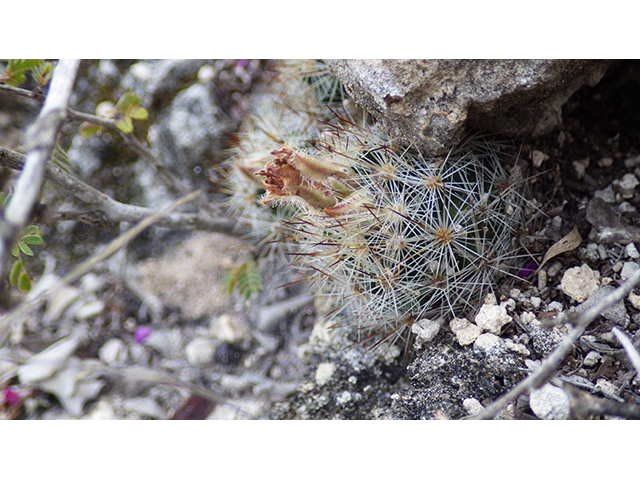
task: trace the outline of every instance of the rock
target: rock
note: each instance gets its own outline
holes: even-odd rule
[[[475,318],[475,324],[483,330],[499,336],[502,327],[512,321],[512,317],[508,315],[505,307],[501,305],[489,305],[485,304],[481,308]]]
[[[633,173],[627,173],[619,180],[613,182],[615,188],[620,194],[623,199],[630,199],[634,197],[635,189],[640,183]]]
[[[629,258],[636,259],[640,258],[640,254],[637,249],[634,243],[630,243],[626,245],[625,249],[625,253]]]
[[[156,124],[151,127],[149,133],[149,138],[159,148],[161,159],[181,178],[202,179],[198,184],[208,180],[203,173],[208,165],[222,147],[222,140],[224,133],[232,127],[230,123],[216,103],[210,88],[203,84],[198,83],[180,92],[166,111],[162,113]]]
[[[325,362],[319,364],[316,370],[315,377],[316,383],[321,386],[329,382],[337,368],[336,364]]]
[[[589,298],[580,305],[574,308],[576,312],[583,312],[593,307],[602,301],[607,296],[614,292],[616,289],[610,285],[604,285],[596,290]],[[602,314],[605,318],[620,326],[626,327],[629,322],[630,318],[622,301],[620,301],[604,312]]]
[[[484,333],[478,337],[474,343],[473,347],[474,353],[482,354],[487,356],[492,355],[498,355],[505,350],[505,343],[503,339],[491,333]]]
[[[585,357],[583,363],[584,366],[588,367],[592,367],[596,365],[597,363],[601,361],[602,357],[602,356],[599,352],[595,351],[590,351]]]
[[[157,402],[150,398],[133,398],[131,399],[127,399],[122,402],[122,407],[140,416],[158,419],[166,419],[167,416],[163,409],[159,406]]]
[[[454,318],[449,324],[451,329],[456,336],[458,342],[461,346],[472,344],[478,337],[482,333],[482,329],[476,325],[473,324],[464,318]]]
[[[531,409],[538,418],[546,420],[564,420],[569,417],[570,409],[570,400],[564,391],[560,388],[547,384],[539,389],[535,390],[530,394],[529,403]]]
[[[188,344],[185,350],[185,354],[188,362],[194,366],[200,366],[208,364],[213,360],[215,353],[215,344],[211,339],[201,337],[195,339]]]
[[[521,357],[502,348],[499,355],[488,355],[467,347],[460,347],[452,335],[442,334],[434,342],[427,344],[423,353],[408,366],[407,374],[410,384],[393,396],[393,402],[389,414],[392,419],[423,419],[446,418],[455,419],[470,415],[469,406],[479,407],[474,401],[464,403],[466,399],[474,399],[484,405],[488,404],[502,395],[512,387],[511,383],[505,385],[504,378],[508,378],[517,383],[524,375],[524,363]],[[482,334],[475,343],[484,337],[499,344],[502,340],[493,334]]]
[[[424,318],[416,322],[412,325],[411,330],[421,341],[426,342],[430,342],[436,337],[440,330],[442,325],[442,321],[440,319],[432,320]]]
[[[98,353],[98,357],[107,365],[122,364],[126,362],[128,355],[127,348],[124,342],[117,338],[112,338],[103,344]]]
[[[389,133],[401,143],[418,145],[429,155],[443,155],[461,138],[463,131],[469,128],[518,136],[546,134],[561,122],[561,105],[584,84],[595,86],[609,67],[608,61],[564,60],[327,60],[328,65],[357,102],[375,115]]]
[[[635,272],[640,268],[639,264],[635,262],[624,262],[622,268],[620,272],[620,277],[623,282],[627,280],[632,277]]]
[[[250,337],[250,330],[243,320],[237,317],[233,317],[227,314],[223,314],[210,323],[211,336],[223,342],[228,342],[234,344],[239,344]]]
[[[584,301],[599,288],[599,272],[592,270],[588,265],[584,264],[581,266],[568,269],[563,276],[560,286],[564,293],[572,298],[572,300],[581,303]]]
[[[480,413],[484,408],[480,402],[475,398],[467,398],[463,400],[463,406],[467,411],[469,415],[476,415]]]

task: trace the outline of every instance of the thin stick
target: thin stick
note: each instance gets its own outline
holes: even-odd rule
[[[27,153],[24,167],[17,181],[14,192],[4,213],[4,220],[0,226],[0,279],[5,277],[9,252],[19,233],[30,221],[31,214],[37,202],[44,179],[47,162],[51,157],[59,130],[67,114],[67,106],[72,90],[79,63],[79,60],[60,60],[54,70],[49,91],[41,111],[34,123],[27,132],[25,141]]]
[[[542,363],[540,368],[523,380],[506,394],[488,406],[479,414],[469,418],[476,419],[492,419],[508,405],[516,401],[519,396],[540,387],[557,373],[556,368],[570,351],[589,325],[602,313],[624,299],[629,293],[640,281],[640,268],[621,286],[605,298],[597,305],[581,314],[571,313],[563,313],[557,316],[559,322],[573,323],[574,327],[554,350]]]
[[[121,203],[117,201],[50,162],[46,165],[45,178],[65,193],[73,196],[79,200],[89,205],[91,209],[100,211],[108,221],[113,223],[128,222],[135,223],[155,213],[153,209]],[[212,218],[207,215],[175,212],[164,217],[157,222],[157,226],[169,228],[192,229],[215,232],[231,236],[241,236],[247,233],[247,229],[242,227],[234,220],[224,217]],[[19,171],[23,168],[25,156],[19,153],[0,146],[0,165]]]
[[[618,340],[624,348],[630,360],[638,375],[640,375],[640,355],[637,350],[627,336],[623,333],[615,326],[612,331]]]

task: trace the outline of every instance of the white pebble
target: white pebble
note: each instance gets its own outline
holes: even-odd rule
[[[104,311],[105,305],[101,300],[97,300],[86,304],[78,308],[75,312],[75,316],[77,320],[82,321],[91,319],[96,317]]]
[[[235,344],[239,343],[250,335],[249,329],[240,318],[231,316],[227,314],[221,315],[210,323],[210,331],[213,338]]]
[[[600,284],[599,279],[599,272],[592,270],[588,265],[584,264],[581,266],[568,269],[563,276],[560,286],[564,293],[569,296],[575,301],[579,303],[583,302],[593,293],[597,290]]]
[[[188,344],[185,350],[185,353],[187,360],[191,365],[196,366],[206,365],[212,361],[215,353],[215,344],[211,339],[202,337],[195,339]]]
[[[466,410],[469,415],[476,415],[480,413],[484,408],[480,402],[475,398],[467,398],[463,400],[463,406]]]
[[[562,389],[549,384],[547,384],[539,389],[535,390],[530,394],[529,403],[531,409],[538,418],[546,420],[564,420],[568,418],[570,411],[570,400],[566,394]]]
[[[640,310],[640,295],[635,294],[633,291],[629,293],[628,299],[634,308]]]
[[[512,317],[507,314],[507,311],[503,305],[488,305],[484,304],[481,308],[475,318],[476,325],[485,331],[498,335],[504,325],[508,324],[512,321]]]
[[[432,320],[424,318],[413,324],[411,330],[418,338],[424,342],[430,342],[436,337],[439,332],[442,325],[442,321],[440,319],[436,320]]]
[[[474,343],[473,348],[476,353],[487,355],[498,355],[504,351],[504,340],[496,335],[490,333],[486,333],[479,336]]]
[[[640,254],[637,249],[634,243],[629,243],[625,248],[625,252],[627,256],[633,259],[636,259],[640,258]]]
[[[529,300],[530,300],[531,304],[534,309],[538,309],[540,306],[542,301],[540,297],[535,296],[531,296]]]
[[[99,350],[98,356],[104,363],[108,365],[125,363],[127,359],[127,348],[124,342],[117,338],[112,338],[103,344]]]
[[[481,328],[473,324],[464,318],[454,318],[450,323],[450,328],[455,335],[459,344],[463,346],[471,344],[478,338],[482,332]]]
[[[601,361],[602,357],[602,356],[599,352],[595,351],[590,351],[585,357],[583,362],[584,366],[588,367],[592,367],[596,365],[597,363]]]
[[[634,262],[624,262],[620,274],[622,281],[625,281],[629,279],[636,271],[640,266],[638,263]]]
[[[327,383],[331,378],[335,372],[337,368],[335,364],[326,362],[319,364],[316,370],[315,377],[316,383],[321,386]]]
[[[351,401],[352,397],[352,393],[348,391],[344,391],[337,395],[336,400],[336,404],[338,405],[342,405],[346,404]]]

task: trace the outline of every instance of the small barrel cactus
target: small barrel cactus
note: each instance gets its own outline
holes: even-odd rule
[[[341,324],[356,326],[362,340],[374,345],[386,340],[396,341],[417,319],[471,313],[498,275],[509,274],[518,250],[517,231],[522,222],[524,201],[518,190],[522,183],[515,167],[509,175],[499,161],[491,144],[472,142],[451,152],[447,158],[426,159],[408,149],[400,151],[381,143],[376,134],[362,131],[332,136],[332,145],[325,145],[331,153],[321,156],[312,155],[286,145],[273,152],[273,158],[256,175],[263,176],[266,192],[263,203],[293,205],[298,212],[287,222],[294,245],[295,263],[313,273],[320,293],[336,298],[338,307],[332,314],[342,318]]]
[[[235,159],[235,193],[232,202],[245,218],[251,217],[259,234],[279,231],[295,265],[312,278],[319,296],[326,296],[335,307],[331,313],[337,325],[355,327],[360,341],[372,346],[401,339],[417,320],[472,313],[499,275],[513,275],[520,250],[516,234],[524,219],[525,198],[520,194],[524,181],[517,164],[506,171],[497,155],[498,144],[474,139],[452,150],[446,158],[426,158],[413,149],[400,149],[359,112],[337,114],[337,107],[327,108],[322,104],[338,90],[321,67],[313,76],[299,72],[309,71],[290,64],[283,67],[287,80],[277,85],[275,99],[248,123]],[[255,199],[261,188],[265,192],[261,204],[284,207],[277,216],[258,209]]]

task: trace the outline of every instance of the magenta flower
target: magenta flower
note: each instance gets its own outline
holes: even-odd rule
[[[152,330],[149,326],[143,326],[145,325],[137,327],[137,328],[135,332],[135,340],[137,343],[141,343],[151,334]]]
[[[8,403],[6,404],[14,405],[20,402],[21,400],[19,393],[15,391],[12,387],[7,387],[3,389],[3,403]]]

